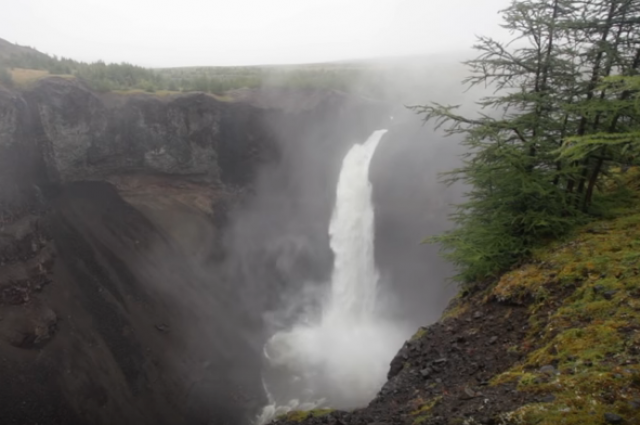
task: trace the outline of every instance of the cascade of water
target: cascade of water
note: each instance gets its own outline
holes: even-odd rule
[[[332,407],[340,408],[359,407],[373,398],[384,382],[390,361],[408,334],[403,328],[379,318],[376,304],[379,278],[374,259],[374,210],[372,202],[372,188],[369,179],[369,166],[374,153],[386,130],[379,130],[374,132],[364,144],[354,145],[344,158],[337,188],[336,201],[329,229],[331,250],[335,253],[330,291],[322,306],[322,315],[317,323],[302,323],[289,330],[277,333],[265,345],[265,356],[272,367],[286,368],[290,376],[289,385],[295,388],[295,400],[285,399],[279,400],[270,394],[270,405],[265,408],[257,422],[265,423],[277,413],[283,413],[294,407],[298,409],[321,405],[325,401]]]
[[[331,296],[329,300],[328,319],[340,320],[357,320],[365,320],[373,313],[379,276],[375,266],[374,255],[374,209],[372,203],[372,188],[369,179],[369,165],[378,144],[386,130],[377,130],[363,145],[354,145],[344,159],[337,188],[336,201],[329,229],[331,247],[335,256],[331,285]]]

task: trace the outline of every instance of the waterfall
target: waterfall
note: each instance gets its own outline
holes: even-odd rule
[[[379,277],[375,266],[374,255],[374,210],[372,202],[372,188],[369,179],[369,166],[379,141],[387,130],[377,130],[364,144],[353,146],[344,159],[337,188],[336,202],[329,228],[330,244],[335,256],[331,284],[331,294],[328,315],[328,320],[366,320],[373,314]]]
[[[369,178],[369,166],[374,153],[386,130],[378,130],[373,133],[365,143],[354,145],[344,158],[337,187],[336,200],[329,228],[330,246],[334,253],[334,262],[329,291],[322,303],[322,313],[315,321],[301,320],[291,329],[279,332],[272,336],[265,346],[265,355],[270,367],[280,371],[279,385],[266,383],[265,388],[270,400],[257,421],[261,425],[275,416],[293,409],[302,410],[323,406],[338,408],[352,408],[366,405],[375,395],[385,381],[389,363],[408,335],[407,330],[384,319],[379,305],[378,292],[379,275],[374,262],[374,210],[372,202],[372,188]]]

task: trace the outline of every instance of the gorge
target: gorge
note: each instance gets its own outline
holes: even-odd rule
[[[423,131],[418,121],[396,113],[390,122],[393,105],[331,90],[296,89],[243,91],[233,101],[199,93],[166,96],[98,94],[74,79],[52,77],[41,80],[29,90],[0,90],[0,204],[2,208],[0,284],[0,375],[9,377],[1,392],[0,414],[8,423],[123,424],[235,424],[250,423],[268,401],[263,386],[263,346],[272,334],[290,325],[300,299],[314,299],[330,279],[334,256],[328,232],[342,160],[352,145],[364,142],[374,128],[390,125],[371,161],[372,200],[375,206],[375,252],[369,252],[380,271],[380,289],[389,293],[389,314],[412,329],[437,318],[453,288],[424,285],[424,278],[443,280],[448,271],[431,247],[420,247],[417,235],[444,225],[448,202],[456,193],[433,198],[426,217],[415,205],[430,201],[424,194],[435,188],[437,164],[451,150],[436,143],[428,148],[416,134]],[[392,357],[406,335],[398,333],[398,347],[384,346]]]

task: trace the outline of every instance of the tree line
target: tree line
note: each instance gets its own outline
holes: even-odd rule
[[[265,86],[280,87],[300,87],[348,90],[355,77],[354,71],[345,67],[317,67],[282,69],[275,67],[248,66],[244,67],[206,67],[151,69],[126,63],[106,63],[102,61],[87,63],[65,58],[60,58],[34,51],[30,52],[21,51],[3,59],[0,65],[0,85],[12,85],[10,69],[18,68],[44,70],[53,75],[72,75],[85,81],[92,89],[104,92],[118,90],[122,91],[141,90],[152,92],[161,90],[191,92],[200,91],[215,94],[223,94],[230,90],[241,88],[252,88]]]
[[[600,202],[598,187],[616,177],[616,171],[639,165],[640,135],[640,3],[636,0],[517,0],[502,12],[503,25],[513,37],[507,43],[488,37],[479,37],[474,47],[480,55],[466,63],[470,73],[465,83],[472,85],[487,85],[496,91],[478,102],[480,113],[472,117],[459,115],[454,106],[431,104],[412,107],[427,121],[433,121],[449,135],[462,135],[467,150],[461,167],[444,174],[446,183],[461,182],[469,186],[465,201],[457,206],[452,218],[456,226],[450,231],[426,239],[440,244],[445,256],[455,264],[458,272],[454,280],[466,284],[491,279],[526,258],[535,247],[562,236],[580,223],[607,212]]]

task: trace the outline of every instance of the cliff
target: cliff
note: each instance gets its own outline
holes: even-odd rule
[[[274,187],[284,172],[303,163],[290,153],[304,148],[323,155],[305,157],[317,191],[308,200],[326,205],[337,161],[352,142],[364,139],[385,112],[385,106],[334,92],[313,91],[302,95],[253,93],[230,102],[199,93],[169,96],[96,94],[75,79],[47,78],[27,91],[0,90],[0,373],[4,384],[0,390],[0,414],[5,424],[149,424],[244,423],[264,402],[260,374],[263,333],[260,316],[274,299],[259,301],[257,293],[268,294],[278,280],[267,270],[252,286],[240,285],[245,277],[224,236],[231,224],[228,212],[253,201],[253,195],[275,166]],[[330,203],[314,213],[313,221],[329,220]]]

